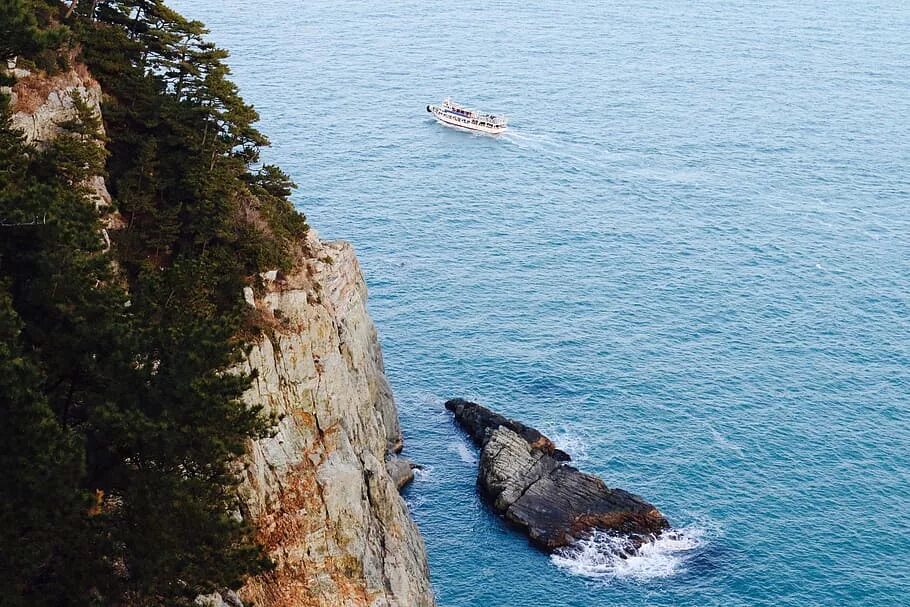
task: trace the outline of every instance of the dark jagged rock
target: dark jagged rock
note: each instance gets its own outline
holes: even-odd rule
[[[556,448],[552,441],[537,430],[520,422],[506,418],[478,404],[459,398],[447,400],[444,406],[448,410],[453,412],[456,420],[463,429],[467,432],[478,447],[483,447],[491,432],[497,428],[502,426],[514,432],[526,440],[532,447],[540,449],[558,461],[570,461],[571,457],[566,453]]]
[[[584,473],[567,464],[568,455],[556,448],[552,441],[535,429],[495,413],[479,405],[460,399],[453,399],[445,403],[446,408],[454,413],[456,420],[482,449],[479,465],[478,482],[481,491],[507,520],[525,531],[534,543],[547,551],[567,545],[597,529],[625,534],[635,539],[657,535],[670,525],[655,507],[637,496],[620,489],[611,489],[598,477]]]

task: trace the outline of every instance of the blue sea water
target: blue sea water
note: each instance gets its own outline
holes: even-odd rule
[[[265,159],[283,166],[300,186],[295,199],[324,237],[350,239],[359,251],[405,432],[406,454],[427,467],[405,494],[425,538],[435,587],[442,607],[535,606],[705,606],[910,605],[910,2],[577,0],[568,2],[365,0],[173,0],[174,7],[209,24],[214,40],[233,51],[231,64],[243,95],[257,107],[273,144]],[[609,558],[592,546],[571,558],[549,558],[507,527],[479,501],[474,485],[476,454],[441,407],[450,396],[466,396],[543,429],[587,469],[658,504],[681,533],[629,562]],[[499,137],[474,135],[436,125],[423,108],[447,96],[511,116],[511,132]]]

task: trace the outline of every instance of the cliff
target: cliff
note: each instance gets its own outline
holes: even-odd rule
[[[321,242],[311,229],[292,274],[265,273],[255,294],[251,286],[244,293],[255,326],[244,370],[257,377],[244,398],[251,405],[262,405],[279,420],[273,436],[251,443],[247,457],[237,465],[244,479],[240,497],[240,515],[252,522],[276,567],[272,572],[249,581],[238,594],[258,607],[311,606],[421,607],[434,605],[423,541],[397,489],[409,476],[410,465],[397,455],[402,445],[396,407],[385,375],[376,330],[366,310],[366,286],[352,246],[342,242]],[[51,140],[60,132],[57,125],[73,118],[72,94],[77,92],[100,114],[103,91],[82,66],[52,77],[16,68],[14,63],[7,67],[19,79],[11,91],[14,124],[36,146]],[[96,197],[106,231],[124,227],[113,209],[102,176],[87,183]],[[228,592],[198,599],[197,604],[236,604],[236,595]]]
[[[0,94],[9,94],[12,112],[12,126],[23,133],[26,143],[41,147],[60,135],[63,130],[58,126],[77,117],[73,96],[78,95],[101,116],[102,89],[83,64],[77,63],[72,55],[73,68],[52,76],[18,67],[16,60],[10,60],[5,67],[7,72],[18,79],[13,87],[0,87]],[[84,184],[89,190],[102,216],[103,229],[102,234],[106,244],[110,248],[109,230],[123,227],[121,215],[110,208],[111,198],[103,177],[99,175],[92,178]]]
[[[72,69],[50,76],[18,67],[16,61],[12,60],[7,65],[8,71],[17,78],[16,84],[10,88],[0,91],[10,95],[13,112],[12,125],[24,133],[26,142],[38,145],[50,141],[59,135],[61,131],[59,124],[75,118],[76,114],[72,98],[74,94],[78,94],[91,105],[100,109],[102,94],[101,88],[82,64],[76,63]]]
[[[254,299],[247,293],[268,329],[248,357],[248,370],[259,375],[246,397],[251,404],[263,404],[280,418],[275,436],[255,442],[246,462],[243,515],[253,520],[278,569],[251,582],[240,594],[260,606],[417,606],[434,605],[423,542],[389,471],[400,463],[395,454],[402,446],[395,404],[385,376],[376,330],[366,310],[366,287],[352,247],[344,242],[321,242],[311,233],[307,247],[311,254],[292,276],[267,280],[266,291]]]

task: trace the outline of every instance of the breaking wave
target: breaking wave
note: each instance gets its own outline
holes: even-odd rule
[[[413,514],[424,509],[427,504],[428,500],[426,496],[420,495],[411,495],[404,500],[410,512]]]
[[[563,426],[556,428],[544,428],[543,433],[550,438],[557,447],[570,455],[574,464],[579,465],[589,462],[589,456],[588,445],[590,444],[588,433],[582,430]]]
[[[700,527],[687,527],[668,531],[655,540],[645,543],[636,550],[628,538],[596,530],[591,537],[557,551],[550,558],[555,565],[571,574],[587,578],[607,580],[621,578],[644,580],[668,577],[678,573],[695,550],[703,545],[705,532]]]

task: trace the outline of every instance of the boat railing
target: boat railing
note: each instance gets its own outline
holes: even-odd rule
[[[504,126],[507,121],[507,117],[502,115],[486,114],[481,114],[470,108],[459,105],[451,100],[451,98],[446,98],[443,102],[441,108],[446,111],[462,117],[483,122],[488,123],[494,126]]]

